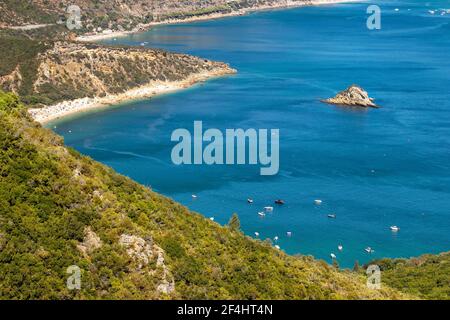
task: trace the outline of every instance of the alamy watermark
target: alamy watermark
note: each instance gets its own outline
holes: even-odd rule
[[[67,267],[66,273],[69,275],[66,282],[68,290],[80,290],[81,288],[81,270],[78,266],[74,265]]]
[[[370,15],[367,19],[366,25],[369,30],[380,30],[381,28],[381,8],[377,5],[370,5],[367,9],[366,13]]]
[[[68,17],[66,21],[66,27],[70,30],[77,30],[82,28],[81,14],[81,10],[79,6],[75,5],[72,5],[68,6],[66,11],[68,15]]]
[[[193,134],[188,130],[183,128],[177,129],[171,134],[171,141],[178,142],[172,149],[171,158],[173,163],[177,165],[200,165],[204,164],[209,165],[232,165],[236,164],[241,165],[247,164],[252,165],[261,165],[260,174],[266,176],[276,175],[279,171],[280,158],[279,157],[279,129],[226,129],[224,134],[220,129],[210,128],[203,132],[203,121],[194,121]]]
[[[377,265],[369,265],[366,271],[367,276],[368,276],[366,284],[369,289],[374,289],[378,290],[381,289],[381,270],[379,266]]]

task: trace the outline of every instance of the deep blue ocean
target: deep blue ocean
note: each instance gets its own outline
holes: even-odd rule
[[[450,12],[442,16],[440,9],[433,16],[429,10],[450,8],[450,1],[372,1],[382,9],[382,30],[367,30],[367,4],[345,4],[269,11],[211,21],[156,27],[148,32],[103,42],[110,44],[138,45],[148,41],[147,46],[192,54],[228,63],[239,71],[238,75],[214,80],[177,93],[130,103],[50,124],[65,140],[68,145],[206,216],[224,225],[235,211],[239,214],[243,231],[250,236],[259,231],[261,239],[279,237],[278,245],[289,254],[310,254],[331,263],[330,253],[335,253],[340,266],[351,267],[356,259],[361,263],[380,257],[407,257],[450,250]],[[192,130],[194,120],[202,120],[204,128],[280,128],[280,173],[274,177],[259,176],[259,166],[174,166],[171,161],[171,132],[179,127]],[[319,99],[329,97],[354,83],[359,84],[381,105],[382,109],[356,110],[322,104]],[[262,219],[256,213],[279,197],[287,203]],[[399,233],[390,232],[392,224],[400,227]],[[363,250],[369,246],[376,250],[371,255]],[[314,204],[315,198],[324,201],[320,206]],[[246,201],[249,196],[255,200],[250,206]],[[336,214],[336,219],[327,218],[330,213]],[[342,253],[336,248],[340,244],[344,247]]]

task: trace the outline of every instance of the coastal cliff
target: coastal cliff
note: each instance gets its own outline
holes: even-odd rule
[[[5,45],[1,50],[11,60],[0,71],[0,88],[19,94],[26,103],[37,106],[32,112],[38,120],[49,120],[92,107],[115,103],[126,100],[147,97],[160,93],[180,89],[210,78],[237,72],[225,63],[215,62],[184,54],[170,53],[165,51],[152,49],[119,47],[108,47],[91,44],[57,41],[19,40],[15,38],[8,41],[4,40]],[[25,58],[16,55],[11,41],[23,49],[30,54]]]

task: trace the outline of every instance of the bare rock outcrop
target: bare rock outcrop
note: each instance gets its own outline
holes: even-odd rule
[[[94,251],[102,246],[102,241],[94,231],[92,231],[91,227],[86,227],[84,231],[85,236],[84,237],[83,242],[77,245],[78,250],[80,250],[84,255],[88,255]]]
[[[165,263],[164,254],[164,250],[155,244],[149,236],[145,239],[134,235],[122,234],[119,240],[119,242],[125,249],[127,253],[137,264],[137,271],[143,271],[145,267],[149,266],[152,262],[156,264],[156,268],[148,271],[152,275],[160,275],[159,281],[156,290],[160,293],[165,294],[169,294],[175,291],[175,285],[174,280],[168,268]]]
[[[346,106],[359,107],[367,107],[378,108],[378,106],[374,103],[374,99],[369,97],[368,93],[360,87],[356,85],[353,85],[345,90],[338,93],[335,97],[324,100],[322,102],[330,104]]]

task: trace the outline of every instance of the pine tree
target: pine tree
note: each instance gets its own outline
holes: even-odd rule
[[[229,221],[228,225],[230,228],[231,229],[235,231],[239,231],[240,229],[240,221],[238,215],[235,213],[234,212],[230,220]]]

